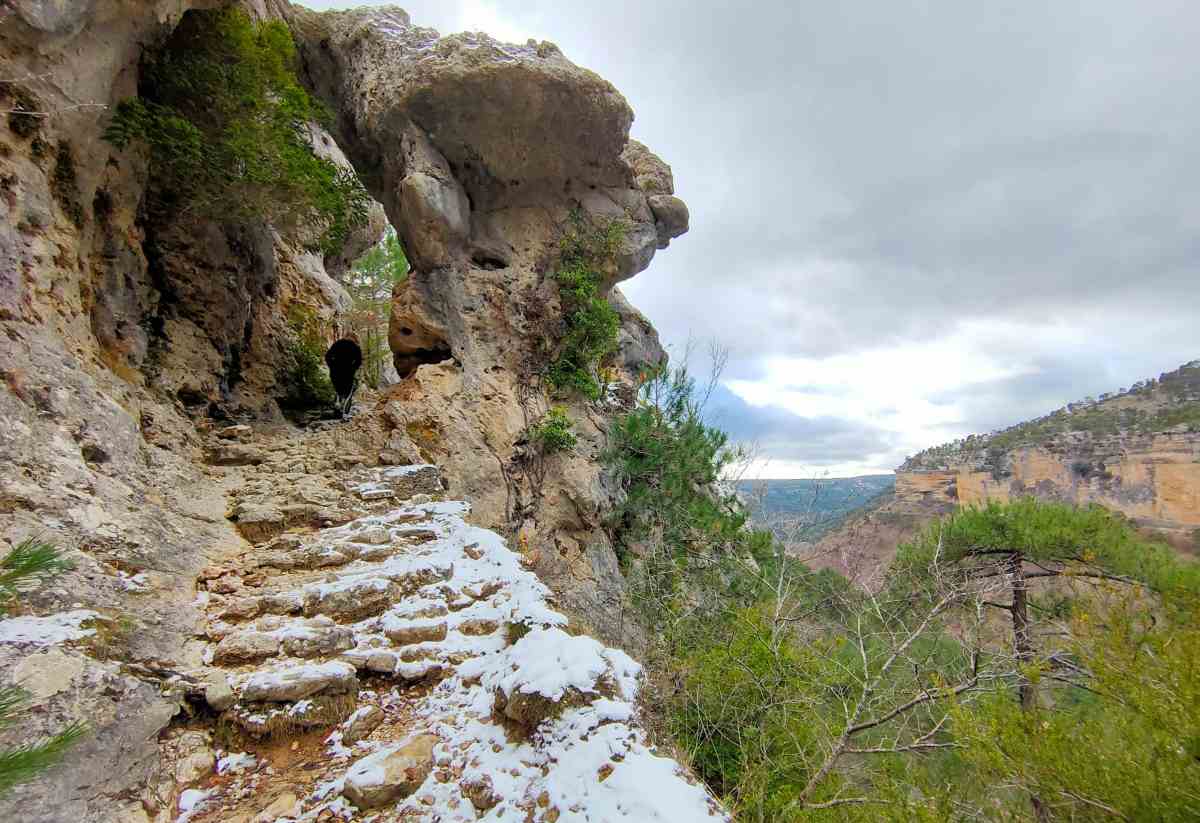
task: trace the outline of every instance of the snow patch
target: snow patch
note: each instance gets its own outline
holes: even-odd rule
[[[94,629],[82,628],[82,623],[100,618],[99,613],[88,610],[74,610],[43,617],[16,617],[0,620],[0,643],[27,644],[38,646],[48,646],[79,639],[96,634]]]

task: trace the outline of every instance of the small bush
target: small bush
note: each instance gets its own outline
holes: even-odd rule
[[[544,454],[552,454],[569,450],[574,447],[577,441],[572,431],[572,423],[563,406],[555,406],[530,431],[530,441],[541,445]]]
[[[327,342],[321,331],[320,323],[311,310],[295,305],[289,312],[289,337],[285,344],[284,359],[278,380],[283,385],[284,393],[279,402],[285,410],[299,411],[331,406],[335,399],[335,393],[327,373],[324,361]]]
[[[555,275],[563,304],[565,329],[557,356],[547,369],[546,380],[558,392],[576,392],[591,399],[598,399],[602,392],[600,369],[602,360],[616,348],[620,317],[599,290],[602,279],[601,268],[615,255],[627,229],[622,221],[614,220],[598,228],[589,227],[580,211],[572,213],[569,227],[563,240],[560,268]]]
[[[322,232],[311,248],[329,253],[341,247],[352,228],[365,222],[370,198],[355,175],[314,153],[307,123],[328,120],[328,113],[301,88],[295,74],[296,53],[289,29],[280,21],[253,22],[245,12],[231,7],[220,11],[188,11],[165,48],[144,66],[140,96],[119,102],[104,138],[120,149],[136,141],[149,147],[157,207],[168,210],[183,207],[221,221],[264,219],[274,224],[292,223],[315,227]]]

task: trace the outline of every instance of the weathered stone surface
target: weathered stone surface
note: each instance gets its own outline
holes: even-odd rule
[[[252,662],[277,655],[280,648],[280,641],[272,635],[254,631],[243,631],[231,634],[222,639],[214,651],[214,662],[220,665],[236,665],[242,663]]]
[[[347,773],[343,793],[350,802],[362,809],[373,809],[409,796],[418,788],[432,770],[433,764],[433,749],[439,740],[434,734],[418,734],[403,742],[357,761]]]
[[[308,625],[299,627],[290,627],[280,635],[282,652],[289,656],[305,658],[331,656],[354,646],[353,631],[349,628],[333,625],[314,624],[315,620]]]
[[[616,491],[602,476],[595,458],[605,441],[603,416],[574,409],[579,447],[550,461],[539,490],[520,468],[524,429],[546,409],[531,401],[528,387],[552,354],[545,343],[559,337],[562,309],[551,271],[572,211],[598,226],[615,219],[626,224],[622,242],[602,272],[604,290],[644,269],[658,249],[687,229],[687,208],[675,195],[670,168],[644,146],[628,139],[632,111],[610,83],[568,61],[552,43],[504,44],[478,33],[444,37],[415,25],[397,8],[318,13],[294,8],[286,13],[307,63],[310,83],[339,114],[338,140],[385,208],[410,252],[414,270],[393,296],[389,341],[402,382],[390,392],[385,410],[396,443],[380,451],[381,460],[394,463],[411,443],[422,461],[441,465],[451,494],[470,498],[480,524],[522,531],[529,539],[531,562],[567,606],[594,625],[618,631],[614,617],[623,586],[609,539],[600,525]],[[614,359],[615,411],[632,402],[638,367],[664,358],[646,320],[613,292],[622,322],[619,352]]]
[[[205,702],[214,710],[220,712],[227,710],[236,702],[236,694],[224,675],[215,675],[205,684],[204,691]]]
[[[389,623],[385,623],[384,633],[395,643],[402,646],[425,642],[440,641],[446,638],[448,630],[447,622],[441,621],[396,621]]]
[[[379,578],[368,578],[334,585],[315,585],[306,588],[303,593],[303,610],[306,615],[326,615],[339,620],[359,619],[381,613],[390,605],[397,595],[396,589],[386,580]]]
[[[333,694],[343,694],[351,691],[358,686],[354,667],[337,661],[328,663],[303,665],[264,671],[252,674],[242,687],[240,695],[242,700],[250,702],[294,702],[320,693]]]
[[[374,705],[362,706],[350,716],[342,727],[342,743],[348,746],[365,738],[381,724],[385,718],[383,710]]]

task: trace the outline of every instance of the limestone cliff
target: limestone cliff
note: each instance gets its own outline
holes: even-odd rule
[[[317,13],[287,7],[312,85],[336,112],[335,135],[404,240],[415,270],[394,296],[389,338],[402,381],[389,408],[393,420],[420,448],[423,458],[443,467],[452,493],[471,499],[478,523],[516,534],[532,555],[536,572],[557,592],[564,606],[605,636],[618,638],[622,588],[615,555],[601,522],[614,497],[597,463],[610,414],[630,398],[637,367],[664,357],[652,327],[615,291],[611,292],[623,325],[608,404],[575,403],[570,411],[580,443],[574,451],[546,464],[544,476],[530,468],[522,436],[548,407],[538,382],[558,334],[562,311],[552,272],[569,215],[578,209],[590,220],[620,220],[625,226],[623,241],[606,273],[608,287],[645,269],[654,254],[687,229],[687,208],[674,194],[670,168],[627,134],[634,115],[623,97],[606,80],[569,62],[552,43],[502,44],[481,33],[444,37],[415,25],[397,8]]]
[[[275,0],[241,2],[254,15],[286,19],[296,35],[308,81],[336,114],[329,132],[312,124],[317,149],[358,173],[381,205],[338,255],[308,253],[302,230],[146,210],[151,165],[136,146],[120,151],[101,138],[115,103],[138,92],[143,53],[163,47],[187,11],[227,5],[216,0],[88,0],[72,3],[13,0],[0,6],[0,451],[0,553],[25,536],[38,534],[65,548],[77,567],[29,602],[36,615],[83,609],[90,613],[81,642],[45,645],[0,638],[0,683],[24,683],[34,702],[28,725],[0,734],[0,748],[85,717],[93,729],[60,769],[0,800],[0,818],[36,821],[175,820],[184,787],[218,779],[205,762],[206,724],[240,698],[254,704],[255,690],[220,667],[214,652],[233,631],[222,610],[233,594],[270,585],[282,545],[305,556],[299,572],[319,576],[331,555],[294,537],[370,514],[344,485],[352,473],[423,461],[443,468],[437,490],[471,502],[473,521],[508,535],[557,608],[610,639],[620,633],[621,576],[601,521],[616,495],[596,462],[611,415],[629,403],[636,368],[664,357],[652,327],[614,288],[608,297],[621,317],[620,343],[602,402],[570,406],[579,444],[571,454],[535,462],[524,436],[547,405],[536,378],[557,334],[561,311],[552,277],[561,228],[570,213],[625,222],[625,240],[606,275],[607,288],[645,268],[656,251],[687,229],[687,208],[674,194],[670,168],[627,135],[633,113],[612,85],[568,61],[551,43],[507,45],[478,34],[441,38],[395,9],[317,15]],[[311,450],[278,414],[278,373],[289,308],[298,304],[331,321],[347,304],[337,279],[354,255],[379,236],[385,212],[411,252],[416,271],[395,294],[390,341],[403,382],[349,425],[322,434],[321,450]],[[328,657],[330,667],[359,629],[332,631],[322,620],[294,627],[317,645],[277,644],[274,655]],[[570,798],[543,804],[537,795],[510,799],[549,814]],[[251,632],[284,631],[265,613]],[[347,707],[341,675],[329,706]],[[642,745],[630,714],[629,745]]]
[[[912,535],[923,523],[960,505],[972,505],[1029,495],[1079,504],[1097,503],[1127,516],[1135,525],[1187,552],[1200,552],[1200,360],[1112,394],[1073,403],[1050,414],[988,435],[977,435],[922,451],[897,468],[894,498],[858,516],[818,544],[817,551],[829,556],[855,555],[863,567],[875,568],[890,558],[896,543]]]

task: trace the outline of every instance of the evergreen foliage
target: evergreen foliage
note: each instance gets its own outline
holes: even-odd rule
[[[354,174],[315,154],[308,123],[327,119],[327,113],[300,87],[295,74],[296,53],[289,29],[282,21],[255,22],[239,8],[188,12],[166,45],[144,64],[139,97],[120,101],[104,137],[120,149],[134,142],[144,143],[149,151],[158,208],[191,210],[218,220],[241,221],[263,219],[275,225],[293,224],[316,227],[319,235],[311,247],[328,252],[341,247],[352,228],[365,221],[370,198]]]
[[[1138,536],[1127,523],[1100,508],[1079,508],[1029,499],[956,512],[902,548],[884,589],[874,592],[853,590],[843,579],[790,569],[788,584],[757,588],[758,602],[707,616],[669,660],[677,686],[669,693],[668,727],[697,770],[741,818],[762,821],[831,820],[1179,821],[1193,819],[1200,792],[1200,596],[1195,565]],[[1022,623],[997,620],[996,608],[1014,612],[1028,596]],[[693,592],[693,602],[726,594],[722,591]]]
[[[1187,612],[1177,612],[1172,620],[1157,619],[1144,601],[1128,596],[1102,610],[1082,609],[1070,621],[1071,641],[1067,649],[1076,666],[1087,673],[1086,688],[1060,689],[1053,708],[1027,714],[1003,689],[988,692],[972,704],[959,705],[954,713],[954,727],[964,761],[982,784],[1012,786],[1013,798],[999,797],[1009,815],[1021,820],[1027,796],[1044,798],[1057,820],[1086,820],[1193,821],[1200,806],[1200,642],[1200,611],[1193,597]]]
[[[643,375],[636,408],[619,418],[611,433],[611,444],[605,458],[625,491],[625,499],[614,511],[619,550],[652,534],[661,540],[673,562],[686,564],[688,559],[728,553],[743,545],[745,524],[749,518],[732,487],[720,483],[723,473],[744,455],[729,445],[726,433],[706,423],[703,414],[704,399],[685,365],[674,369],[656,368]]]
[[[0,562],[0,617],[4,616],[20,594],[43,584],[71,566],[54,546],[35,539],[27,539],[16,545]],[[75,723],[48,739],[24,744],[14,749],[0,750],[0,795],[21,783],[26,782],[60,761],[66,752],[86,731],[85,724]],[[27,694],[17,686],[0,687],[0,729],[12,726],[19,720],[21,712],[27,703]]]
[[[0,615],[5,614],[8,607],[23,592],[38,587],[64,571],[70,570],[72,566],[55,547],[42,541],[30,538],[18,543],[0,562]]]
[[[289,312],[288,322],[290,334],[284,345],[284,356],[278,380],[285,392],[279,401],[281,407],[290,411],[300,411],[331,406],[335,400],[335,393],[324,363],[324,354],[327,348],[327,342],[319,321],[312,311],[296,304]]]
[[[390,311],[393,288],[407,277],[410,264],[394,229],[389,226],[382,240],[355,262],[344,283],[353,301],[353,308],[348,318],[349,333],[358,341],[363,354],[361,373],[364,381],[372,388],[379,388],[386,362],[392,356],[387,340]]]
[[[620,318],[600,290],[603,268],[613,257],[625,235],[626,227],[622,221],[614,220],[598,228],[589,227],[581,211],[574,211],[562,242],[560,265],[555,275],[563,304],[565,329],[557,355],[547,370],[546,380],[558,392],[576,392],[590,399],[598,399],[602,393],[600,366],[604,358],[616,349]]]
[[[988,564],[998,556],[1015,555],[1038,566],[1042,574],[1060,574],[1066,577],[1109,577],[1140,583],[1158,592],[1185,591],[1200,595],[1200,565],[1181,562],[1168,546],[1141,538],[1121,517],[1097,505],[1081,507],[1027,497],[1005,504],[990,502],[981,507],[968,507],[928,526],[917,539],[900,547],[894,568],[925,575],[937,555],[942,564],[958,564],[960,572],[968,575],[978,571],[981,563],[990,572]]]

